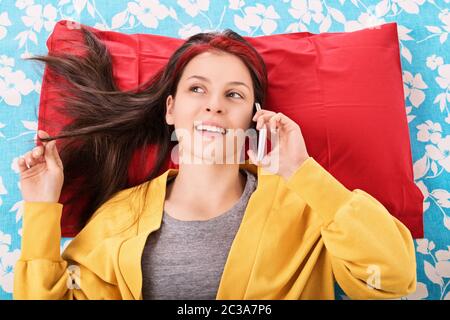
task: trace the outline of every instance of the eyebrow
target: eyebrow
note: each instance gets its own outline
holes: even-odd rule
[[[196,75],[194,75],[187,78],[188,79],[195,78],[203,80],[209,83],[211,83],[211,81],[207,78],[202,76]],[[235,81],[230,81],[232,82],[228,82],[228,84],[238,85],[242,85],[246,87],[250,90],[250,89],[247,84],[243,83],[245,82]]]

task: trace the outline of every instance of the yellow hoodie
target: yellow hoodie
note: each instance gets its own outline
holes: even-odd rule
[[[334,299],[334,280],[351,299],[388,299],[402,297],[416,290],[416,263],[413,239],[409,230],[386,210],[384,206],[369,194],[359,189],[350,191],[310,156],[288,180],[248,163],[239,165],[257,175],[258,184],[248,203],[244,216],[228,255],[217,293],[216,299]],[[132,211],[139,209],[138,201],[131,201],[130,193],[135,187],[120,191],[96,211],[88,223],[60,255],[60,221],[63,205],[59,203],[24,202],[23,231],[21,256],[14,268],[14,299],[142,299],[142,282],[141,257],[148,234],[160,228],[161,223],[167,178],[177,174],[177,169],[169,169],[163,174],[149,182],[149,204],[142,215],[136,217]]]

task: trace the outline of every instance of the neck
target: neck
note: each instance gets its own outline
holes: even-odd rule
[[[177,175],[174,180],[167,188],[166,200],[173,204],[185,208],[188,213],[194,212],[199,215],[209,216],[222,213],[238,201],[242,194],[245,186],[246,178],[239,170],[239,164],[180,164]]]

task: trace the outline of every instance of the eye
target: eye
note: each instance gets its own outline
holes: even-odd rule
[[[190,91],[198,92],[193,90],[198,89],[204,90],[200,87],[198,86],[193,86],[190,88]]]
[[[229,95],[231,94],[235,94],[239,97],[237,98],[242,98],[244,97],[240,94],[236,92],[230,92]]]

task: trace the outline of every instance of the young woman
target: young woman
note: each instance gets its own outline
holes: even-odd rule
[[[334,299],[334,281],[338,283],[349,297],[355,299],[385,299],[401,297],[416,290],[416,264],[413,240],[408,229],[387,211],[383,205],[363,190],[348,190],[308,154],[299,126],[284,114],[263,110],[255,112],[255,102],[264,106],[267,87],[267,75],[263,60],[253,47],[231,29],[220,33],[200,33],[189,38],[170,58],[166,66],[142,89],[124,92],[115,87],[112,75],[111,59],[105,47],[90,31],[82,28],[88,52],[86,57],[66,56],[42,56],[34,59],[45,62],[68,82],[65,109],[75,120],[54,137],[40,130],[38,135],[42,144],[19,159],[21,190],[24,202],[22,250],[14,272],[14,299]],[[74,169],[88,177],[82,184],[92,202],[84,217],[85,226],[60,255],[60,222],[63,205],[59,201],[63,183],[75,182]],[[145,183],[126,189],[128,166],[133,151],[151,143],[159,147],[155,166]],[[242,149],[229,141],[256,127],[271,130],[272,151],[258,162],[252,149],[247,152],[251,163],[231,159],[241,159]],[[179,168],[159,171],[171,153],[173,132],[177,140]],[[58,152],[55,142],[58,137],[74,143]]]

